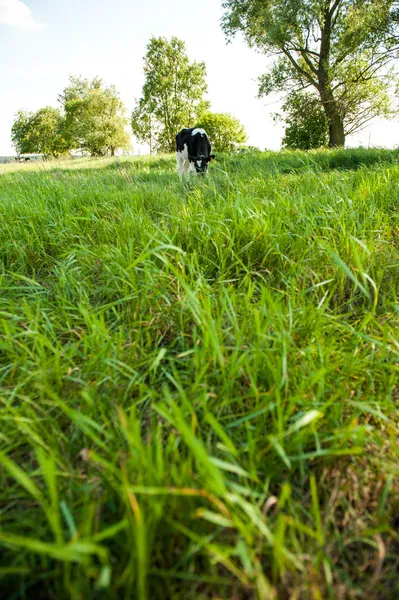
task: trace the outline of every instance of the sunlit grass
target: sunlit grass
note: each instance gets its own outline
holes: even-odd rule
[[[395,151],[359,150],[306,153],[267,153],[222,157],[211,165],[209,177],[179,184],[174,157],[122,158],[0,167],[0,399],[2,403],[0,437],[0,586],[5,598],[136,598],[140,600],[175,598],[317,598],[398,598],[398,491],[399,263],[399,168]]]

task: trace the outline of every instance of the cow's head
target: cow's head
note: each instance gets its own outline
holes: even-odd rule
[[[193,157],[193,161],[197,174],[205,174],[207,170],[210,161],[215,159],[215,155],[211,154],[213,155],[206,156],[202,155],[195,157]]]

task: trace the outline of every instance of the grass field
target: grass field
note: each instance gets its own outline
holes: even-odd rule
[[[179,184],[174,158],[113,159],[0,167],[0,571],[1,596],[10,599],[265,600],[376,598],[386,600],[399,598],[399,424],[399,152],[360,149],[309,153],[259,153],[222,157],[210,167],[209,177]]]

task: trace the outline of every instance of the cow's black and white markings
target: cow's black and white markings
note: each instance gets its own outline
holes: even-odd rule
[[[210,161],[216,157],[211,154],[211,145],[204,129],[194,127],[182,129],[176,136],[176,154],[178,171],[180,180],[182,180],[183,172],[188,175],[190,171],[199,174],[205,174],[207,170]]]

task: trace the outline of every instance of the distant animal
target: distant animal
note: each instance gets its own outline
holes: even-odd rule
[[[204,129],[192,127],[194,128],[183,128],[176,136],[176,155],[179,178],[182,180],[183,171],[187,175],[191,172],[198,174],[205,174],[207,170],[210,161],[214,159],[215,155],[211,154],[211,145]]]

